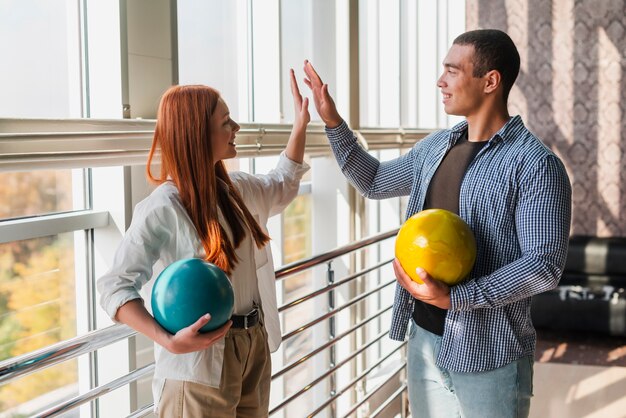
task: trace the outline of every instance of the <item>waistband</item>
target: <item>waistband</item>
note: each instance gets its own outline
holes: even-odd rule
[[[253,327],[259,323],[260,316],[259,309],[255,307],[248,314],[244,315],[235,315],[231,316],[232,324],[231,328],[240,329],[247,329]]]

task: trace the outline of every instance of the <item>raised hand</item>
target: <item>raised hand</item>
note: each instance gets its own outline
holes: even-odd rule
[[[419,284],[411,279],[406,273],[397,259],[393,260],[393,269],[399,284],[415,298],[424,302],[438,307],[444,309],[450,309],[450,288],[444,283],[433,279],[425,270],[418,268],[416,272],[424,284]]]
[[[166,347],[169,351],[175,354],[181,354],[204,350],[225,336],[232,324],[232,321],[228,321],[225,325],[215,330],[204,333],[200,333],[200,329],[210,321],[210,314],[205,314],[193,324],[187,327],[182,329],[170,337],[169,343]]]
[[[289,139],[285,151],[286,156],[293,161],[299,163],[303,163],[306,138],[306,130],[307,126],[310,121],[310,115],[308,109],[309,98],[303,98],[300,93],[293,69],[290,69],[290,82],[294,105],[294,121]]]
[[[290,79],[291,91],[293,99],[294,105],[294,124],[293,122],[294,129],[306,129],[306,127],[310,121],[310,115],[308,110],[309,98],[303,98],[299,90],[294,71],[293,69],[290,69]]]
[[[304,71],[307,78],[304,79],[305,84],[311,89],[315,106],[318,113],[328,128],[333,128],[341,124],[342,119],[337,110],[334,102],[328,91],[328,85],[323,83],[321,79],[309,61],[305,59],[304,66]]]

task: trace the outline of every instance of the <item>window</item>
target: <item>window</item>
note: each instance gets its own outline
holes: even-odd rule
[[[253,121],[252,108],[249,102],[251,98],[249,64],[249,9],[248,2],[244,0],[227,1],[211,0],[201,2],[185,0],[178,2],[178,34],[179,78],[180,84],[204,84],[217,89],[221,93],[231,112],[233,119],[239,122]]]
[[[77,335],[76,317],[77,313],[76,298],[74,236],[73,232],[51,236],[0,244],[0,361],[36,350]],[[36,398],[54,390],[72,394],[76,391],[75,384],[78,378],[76,361],[69,361],[0,387],[0,409],[7,410],[32,401]]]
[[[9,118],[27,117],[32,118],[65,118],[81,116],[81,92],[78,2],[69,0],[33,0],[29,1],[5,0],[0,3],[0,53],[4,63],[0,68],[0,79],[5,80],[0,103],[0,117]]]
[[[442,69],[442,62],[454,38],[464,31],[465,2],[460,0],[431,1],[397,0],[388,1],[374,0],[359,1],[360,102],[361,126],[440,128],[454,125],[460,119],[445,115],[436,83]]]
[[[86,209],[86,203],[84,193],[82,170],[42,170],[29,172],[0,172],[0,219],[18,218],[43,214],[65,212],[75,210]]]
[[[132,217],[133,207],[151,191],[144,177],[142,136],[150,136],[151,121],[110,121],[121,116],[121,105],[128,95],[149,108],[156,93],[139,88],[134,77],[143,77],[133,60],[142,59],[131,43],[158,50],[150,36],[142,36],[141,7],[151,7],[144,17],[162,23],[176,6],[176,57],[150,56],[167,68],[176,59],[180,84],[203,83],[219,89],[237,122],[247,123],[248,135],[240,145],[248,153],[228,163],[228,168],[263,174],[275,166],[286,126],[275,129],[275,124],[290,123],[294,116],[289,84],[289,68],[295,68],[303,95],[310,95],[302,80],[302,62],[309,58],[322,75],[341,108],[349,106],[348,48],[360,47],[360,122],[363,127],[399,129],[445,127],[455,120],[443,114],[436,84],[442,59],[455,33],[463,31],[464,1],[362,0],[358,4],[360,46],[348,44],[348,2],[329,0],[231,0],[136,2],[120,11],[125,2],[102,2],[95,0],[0,0],[0,52],[12,65],[0,67],[0,77],[8,81],[0,107],[0,118],[103,118],[93,126],[66,121],[76,131],[64,141],[93,141],[93,152],[84,159],[68,154],[68,158],[17,172],[0,169],[0,361],[112,324],[97,304],[93,289],[94,280],[103,273]],[[278,216],[269,221],[276,268],[349,243],[354,196],[321,138],[320,120],[311,102],[310,109],[316,136],[305,159],[312,169],[303,180],[298,197]],[[112,344],[89,358],[76,359],[0,386],[0,409],[28,415],[48,405],[116,379],[132,368],[152,362],[152,342],[136,338]],[[297,391],[330,368],[329,350],[323,351],[286,374],[272,386],[272,404]],[[103,416],[125,416],[150,401],[150,382],[146,380],[100,397],[97,413]],[[284,343],[273,358],[275,371],[329,341],[329,321],[323,321]],[[365,233],[370,235],[397,227],[402,220],[406,199],[366,202]],[[277,283],[279,306],[326,285],[325,265]],[[283,331],[289,332],[329,311],[328,294],[323,294],[282,314]],[[353,326],[353,317],[363,317],[379,311],[394,297],[390,286],[375,299],[359,303],[335,316],[338,330]],[[300,416],[328,400],[329,378],[281,411],[282,416]],[[333,375],[338,389],[391,348],[379,343],[368,350],[368,355],[346,364]],[[373,290],[392,274],[390,268],[359,279],[357,286],[342,286],[334,291],[338,306],[351,300],[357,291]],[[363,340],[360,335],[346,338],[336,344],[337,362],[349,355]],[[332,261],[336,279],[345,278],[352,267],[348,256]],[[367,255],[364,265],[371,266],[391,251],[389,242]],[[365,334],[380,334],[388,322],[388,312],[369,324]],[[337,412],[347,411],[355,392],[350,388],[338,402]],[[396,158],[404,149],[373,151],[380,160]],[[111,136],[129,146],[123,153],[106,142]],[[371,387],[386,373],[384,368],[360,387]],[[109,132],[122,124],[130,127],[128,137]],[[269,145],[258,156],[248,151],[267,139]],[[124,31],[133,33],[128,45],[123,49]],[[98,133],[92,136],[79,133],[92,129]],[[45,136],[44,129],[28,130]],[[80,413],[92,414],[86,406]]]

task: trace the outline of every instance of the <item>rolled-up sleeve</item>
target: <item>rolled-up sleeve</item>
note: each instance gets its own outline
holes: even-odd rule
[[[266,174],[252,176],[241,173],[232,173],[231,178],[241,189],[245,193],[250,193],[254,198],[255,204],[263,206],[263,211],[271,216],[275,215],[283,211],[297,195],[301,178],[310,169],[309,165],[304,162],[298,163],[291,160],[282,152],[279,157],[276,167]]]
[[[116,252],[110,270],[97,280],[97,288],[100,295],[100,305],[114,321],[119,307],[132,300],[141,298],[139,291],[152,278],[153,266],[160,257],[160,249],[171,239],[171,233],[167,227],[168,212],[172,208],[162,207],[148,209],[138,206],[131,225]]]

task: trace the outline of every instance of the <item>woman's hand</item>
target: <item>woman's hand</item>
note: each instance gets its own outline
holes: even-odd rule
[[[224,337],[232,325],[232,321],[228,321],[225,325],[215,330],[204,333],[200,333],[200,329],[210,321],[210,315],[206,314],[193,324],[188,327],[182,329],[170,337],[166,349],[175,354],[183,354],[207,349],[220,339]]]
[[[310,121],[310,115],[308,109],[309,98],[305,98],[303,99],[300,93],[293,69],[290,69],[290,82],[294,105],[294,121],[290,137],[285,150],[285,153],[288,158],[293,161],[300,164],[303,162],[306,137],[306,130],[307,126]]]
[[[323,83],[320,77],[309,61],[305,59],[304,66],[304,70],[307,77],[304,81],[307,86],[311,89],[315,106],[318,113],[327,127],[334,128],[340,125],[343,119],[342,119],[337,110],[334,102],[328,91],[328,85]]]
[[[294,70],[290,68],[290,83],[294,106],[294,120],[293,127],[294,129],[305,130],[307,126],[310,121],[310,115],[308,110],[309,98],[303,98],[300,92],[295,76]]]
[[[193,324],[181,330],[174,335],[171,334],[158,324],[154,317],[145,309],[142,299],[135,299],[126,303],[119,308],[116,314],[116,320],[125,324],[148,337],[174,354],[181,354],[196,351],[200,351],[209,347],[218,340],[224,337],[232,324],[232,321],[228,321],[225,325],[213,331],[205,333],[198,332],[203,326],[209,322],[210,318],[209,314],[204,315]]]

